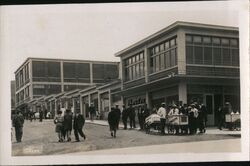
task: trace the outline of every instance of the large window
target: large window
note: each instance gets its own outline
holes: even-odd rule
[[[177,65],[177,51],[176,37],[171,39],[170,39],[154,46],[151,48],[150,49],[150,61],[151,73],[152,73],[167,69]]]
[[[143,77],[145,72],[144,69],[145,62],[144,61],[144,52],[141,52],[137,54],[124,60],[125,70],[125,80],[128,81],[137,79]],[[158,50],[158,52],[160,48],[159,46]],[[159,63],[159,60],[158,61]]]
[[[89,63],[73,63],[65,62],[63,63],[64,81],[67,82],[74,82],[89,83],[90,81],[90,67]]]
[[[33,87],[33,95],[45,95],[56,94],[61,92],[61,85],[48,85],[38,84],[34,84]]]
[[[235,66],[239,66],[239,46],[238,39],[234,38],[218,37],[205,36],[199,35],[186,35],[186,59],[187,64],[195,64],[214,65]]]
[[[118,65],[114,64],[93,64],[93,82],[96,83],[102,83],[109,82],[113,80],[118,78],[119,73],[118,69]]]

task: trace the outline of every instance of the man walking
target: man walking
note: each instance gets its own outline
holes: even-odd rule
[[[111,112],[109,112],[108,117],[108,121],[110,129],[111,135],[112,137],[116,138],[117,122],[118,124],[117,118],[117,114],[115,110],[116,109],[112,107],[111,110]]]
[[[14,115],[13,120],[13,127],[15,127],[15,130],[16,140],[18,143],[21,142],[23,133],[23,129],[24,119],[23,115],[22,115],[20,110],[18,110],[16,115]]]
[[[93,121],[96,114],[96,111],[93,103],[92,102],[89,108],[90,116],[91,121]]]
[[[165,135],[165,128],[166,118],[166,114],[165,103],[162,103],[160,108],[158,109],[157,113],[160,117],[161,127],[161,134],[164,135]]]
[[[72,123],[73,117],[72,113],[70,109],[66,109],[66,111],[64,117],[63,126],[66,137],[67,137],[67,141],[70,142],[71,140]]]
[[[124,130],[128,129],[127,128],[127,124],[128,114],[128,109],[125,108],[125,105],[123,105],[122,115],[122,119],[124,126]]]
[[[82,129],[85,123],[85,119],[84,119],[83,115],[80,114],[80,109],[78,109],[77,108],[76,113],[74,117],[74,124],[73,122],[74,133],[76,141],[77,142],[81,141],[79,140],[79,136],[78,134],[79,132],[80,136],[84,138],[85,141],[86,137],[85,134],[84,134]]]
[[[116,122],[117,126],[116,125],[117,129],[119,129],[119,125],[121,113],[121,109],[120,111],[118,104],[117,106],[116,104],[115,111],[117,118],[116,116],[117,124]]]
[[[144,126],[143,128],[144,125],[143,120],[143,113],[144,111],[142,107],[140,106],[138,106],[138,114],[137,112],[139,124],[140,128],[140,130],[143,130]]]
[[[132,104],[130,104],[128,112],[129,112],[130,127],[130,129],[135,128],[136,128],[135,121],[135,110],[132,106]]]
[[[200,109],[197,111],[199,111],[198,114],[199,130],[200,133],[205,133],[206,131],[207,114],[207,109],[203,103],[200,105]]]

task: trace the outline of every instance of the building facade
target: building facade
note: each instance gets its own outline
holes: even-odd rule
[[[35,101],[33,100],[42,97],[47,97],[54,94],[59,94],[64,92],[68,92],[77,89],[84,89],[90,86],[97,85],[101,85],[112,81],[118,79],[119,75],[119,62],[92,61],[78,60],[55,59],[33,58],[29,58],[15,71],[16,89],[15,96],[16,102],[15,107],[23,110],[28,108],[30,102],[31,103]]]
[[[15,93],[15,88],[16,90],[15,86],[16,84],[14,80],[12,81],[11,82],[11,110],[15,110],[15,98],[16,100]]]
[[[198,102],[203,103],[207,106],[208,112],[208,125],[215,125],[218,117],[217,113],[217,109],[227,101],[231,103],[234,110],[240,111],[240,87],[239,46],[239,33],[238,28],[212,25],[183,22],[175,22],[175,23],[148,37],[115,54],[115,56],[120,57],[121,63],[121,92],[116,92],[122,96],[124,104],[136,106],[142,104],[147,103],[150,109],[155,106],[158,108],[161,102],[166,102],[167,105],[174,103],[176,104],[183,103],[189,104],[193,102]]]

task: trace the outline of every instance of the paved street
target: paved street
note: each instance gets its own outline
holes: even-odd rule
[[[93,151],[89,154],[93,154],[95,150],[105,150],[112,149],[127,148],[132,148],[139,147],[143,153],[144,148],[148,146],[149,147],[155,145],[153,149],[154,152],[157,152],[157,148],[160,144],[164,144],[165,147],[169,145],[169,149],[175,149],[172,146],[178,143],[193,142],[199,143],[200,147],[204,147],[205,142],[196,142],[198,141],[221,140],[228,140],[229,145],[233,145],[229,142],[238,142],[234,145],[240,146],[240,137],[239,132],[235,131],[226,133],[225,132],[213,129],[211,130],[207,129],[207,134],[200,135],[200,134],[189,136],[176,136],[170,135],[162,136],[155,134],[151,134],[149,135],[144,132],[136,130],[124,130],[120,129],[117,134],[117,138],[115,139],[110,136],[109,128],[104,121],[95,121],[100,124],[95,124],[87,122],[84,128],[87,138],[85,141],[81,140],[81,142],[73,142],[58,143],[57,135],[55,132],[55,126],[52,120],[47,120],[42,122],[36,121],[35,122],[25,121],[24,128],[24,132],[23,141],[20,143],[16,143],[14,139],[12,141],[12,155],[16,156],[23,155],[41,155],[82,153],[82,152]],[[223,149],[225,152],[225,147],[221,145],[217,147]],[[240,147],[235,149],[237,151],[239,151]],[[229,152],[233,151],[234,149],[229,149]],[[185,152],[189,152],[187,148]],[[73,132],[72,137],[74,141]],[[219,145],[221,143],[215,142]],[[182,144],[178,144],[179,147]],[[177,150],[173,151],[177,153]],[[237,133],[236,135],[233,133]],[[215,148],[218,146],[214,146]]]

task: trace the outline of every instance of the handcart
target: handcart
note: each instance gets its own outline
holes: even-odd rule
[[[186,133],[187,135],[188,127],[188,116],[186,115],[181,114],[177,115],[173,115],[167,116],[166,124],[168,129],[168,134],[179,134],[179,129],[180,129]]]
[[[160,131],[161,124],[160,117],[160,116],[156,114],[153,114],[149,116],[145,119],[145,125],[144,123],[145,129],[145,130],[147,134],[150,133],[150,129],[154,128],[155,129],[159,131]]]
[[[226,127],[230,130],[240,130],[241,125],[240,122],[240,114],[238,113],[233,113],[229,114],[226,114],[225,117]]]

